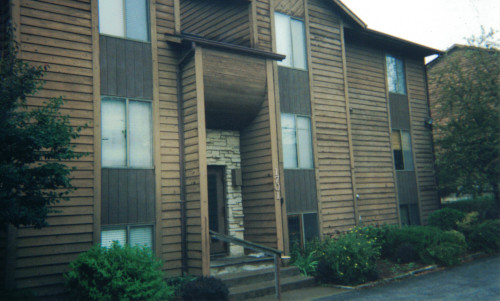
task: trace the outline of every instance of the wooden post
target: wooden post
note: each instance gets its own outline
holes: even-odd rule
[[[280,258],[278,254],[274,254],[275,278],[275,288],[276,298],[277,300],[281,300],[281,294],[280,275]]]

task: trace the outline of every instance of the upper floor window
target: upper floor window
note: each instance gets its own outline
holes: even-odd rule
[[[406,86],[405,77],[404,62],[400,59],[390,55],[386,55],[387,77],[389,89],[389,92],[394,93],[402,94],[406,94]]]
[[[110,97],[103,97],[101,103],[102,148],[102,167],[122,167],[145,168],[151,168],[153,164],[152,153],[152,102]]]
[[[391,142],[394,156],[395,170],[412,170],[414,169],[411,140],[409,131],[403,130],[397,130],[393,129],[391,135]]]
[[[307,65],[305,35],[305,29],[304,22],[280,13],[275,13],[276,35],[276,49],[278,53],[285,54],[286,58],[282,61],[278,61],[279,65],[301,69],[306,69]]]
[[[149,41],[148,26],[148,9],[147,0],[100,0],[98,5],[99,7],[99,32],[103,34],[131,39],[143,41]]]
[[[313,168],[313,153],[311,131],[311,125],[310,118],[308,117],[282,113],[281,117],[282,132],[283,146],[284,168],[297,168],[308,169]]]

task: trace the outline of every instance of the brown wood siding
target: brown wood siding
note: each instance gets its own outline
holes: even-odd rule
[[[253,0],[256,2],[255,7],[256,7],[257,25],[257,34],[258,42],[256,48],[269,51],[272,51],[272,41],[271,26],[270,5],[269,0]]]
[[[163,267],[167,276],[177,276],[181,274],[181,228],[180,195],[179,141],[178,130],[178,116],[176,82],[176,63],[178,59],[178,54],[166,40],[165,34],[174,34],[174,2],[170,0],[156,0],[156,13],[158,58],[159,110],[160,119],[159,123],[160,131],[159,139],[160,149],[160,162],[156,168],[160,174],[161,196],[160,202],[162,207],[156,210],[161,210],[161,222],[155,226],[161,233],[160,249],[161,253],[156,255],[165,261]]]
[[[234,1],[230,2],[222,0],[214,0],[210,1],[200,0],[183,0],[181,3],[181,30],[185,33],[195,34],[213,40],[246,46],[250,46],[250,29],[249,2],[241,1]]]
[[[74,166],[78,169],[72,173],[73,185],[78,189],[70,194],[70,201],[57,204],[53,208],[62,212],[52,214],[48,219],[49,226],[41,230],[22,228],[18,231],[14,277],[18,288],[32,288],[42,296],[59,294],[64,290],[62,272],[68,271],[68,263],[75,259],[79,253],[90,248],[93,242],[93,220],[94,172],[93,137],[94,133],[93,114],[93,76],[91,18],[90,1],[64,1],[60,0],[34,1],[22,0],[20,4],[20,25],[17,29],[21,43],[20,50],[20,58],[33,65],[49,65],[49,70],[44,78],[46,82],[44,88],[35,96],[29,98],[28,103],[36,106],[51,97],[63,96],[66,101],[60,112],[70,116],[71,125],[89,124],[81,133],[81,137],[74,141],[77,152],[85,152],[89,154],[74,162],[68,162],[68,166]]]
[[[155,178],[153,169],[133,169],[103,168],[101,176],[102,183],[101,186],[101,221],[102,225],[126,224],[135,223],[153,223],[155,220]]]
[[[241,131],[240,144],[242,175],[243,184],[242,187],[242,195],[244,212],[245,238],[246,240],[276,248],[276,218],[274,198],[274,191],[271,148],[271,138],[269,122],[269,113],[268,100],[263,102],[260,112],[250,125]]]
[[[398,194],[399,205],[408,204],[418,204],[418,193],[416,183],[416,176],[415,171],[409,171],[397,170],[396,173],[397,182]]]
[[[350,106],[352,110],[350,117],[351,123],[355,170],[356,192],[360,197],[358,201],[358,213],[364,223],[398,223],[395,182],[393,170],[392,153],[390,142],[389,114],[387,108],[387,101],[385,89],[385,76],[384,72],[385,58],[382,52],[348,42],[346,46],[346,56]]]
[[[307,71],[283,67],[278,67],[279,88],[280,98],[280,111],[284,113],[289,113],[305,115],[311,116],[310,92],[309,85],[309,77]]]
[[[324,235],[332,234],[336,230],[347,229],[355,225],[355,216],[353,204],[353,189],[352,185],[348,142],[346,108],[345,104],[342,55],[340,36],[340,21],[333,8],[327,1],[311,0],[308,5],[311,60],[310,65],[312,77],[312,90],[314,97],[312,104],[313,114],[315,118],[316,141],[312,141],[316,144],[318,179],[318,198],[321,203],[322,227],[320,232]]]
[[[408,99],[407,95],[389,93],[390,116],[391,124],[391,128],[394,129],[409,130],[410,128],[409,108]]]
[[[421,222],[426,224],[428,215],[435,210],[439,209],[440,205],[436,183],[431,130],[425,127],[425,119],[430,115],[428,104],[425,79],[425,68],[423,60],[409,59],[406,62],[406,69],[408,81],[408,87],[410,98],[410,105],[412,133],[412,144],[415,157],[415,169],[417,178],[420,200]]]
[[[151,43],[130,40],[100,35],[100,65],[101,95],[106,96],[114,96],[144,99],[152,99],[153,90],[152,87],[152,58]]]
[[[274,7],[276,12],[278,12],[291,16],[299,18],[304,18],[304,0],[276,0],[274,3]]]
[[[287,210],[287,214],[308,213],[317,212],[317,199],[316,188],[315,173],[314,169],[307,170],[305,169],[285,169],[284,173],[285,179],[285,186]]]
[[[187,226],[187,230],[188,268],[190,273],[197,274],[201,274],[202,258],[202,240],[201,234],[202,230],[201,209],[200,173],[199,140],[198,115],[195,68],[195,60],[193,59],[183,68],[182,81],[184,120],[184,136],[185,150],[184,154],[185,160],[186,188],[186,196],[187,208],[186,212]]]

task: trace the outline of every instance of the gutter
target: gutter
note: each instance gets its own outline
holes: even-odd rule
[[[177,62],[176,67],[177,94],[178,106],[178,120],[179,142],[179,155],[180,177],[180,192],[181,214],[181,253],[182,275],[187,275],[188,271],[187,256],[187,230],[186,207],[186,198],[185,200],[186,190],[185,170],[184,163],[184,128],[183,105],[182,80],[182,68],[192,56],[193,57],[196,44],[192,41],[191,47],[185,55]]]

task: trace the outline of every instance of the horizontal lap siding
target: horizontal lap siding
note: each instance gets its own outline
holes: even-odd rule
[[[355,170],[356,192],[360,197],[358,201],[358,212],[363,222],[372,224],[393,223],[398,223],[396,193],[389,130],[389,116],[387,108],[387,100],[385,86],[385,77],[384,70],[385,58],[382,52],[361,46],[348,43],[346,47],[346,55],[350,106],[353,110],[350,116],[351,123]]]
[[[259,49],[268,51],[272,51],[272,43],[271,26],[270,5],[269,0],[255,0],[256,4],[257,30],[258,43],[255,47]]]
[[[202,0],[185,0],[181,2],[181,23],[182,31],[186,33],[196,34],[206,38],[218,41],[247,46],[250,46],[250,30],[249,3],[244,1],[238,2],[215,0],[208,1]]]
[[[425,78],[425,69],[423,61],[408,59],[406,65],[406,69],[408,81],[408,88],[410,99],[410,105],[413,146],[416,161],[415,164],[420,199],[421,213],[421,221],[425,223],[429,214],[433,211],[439,209],[440,204],[437,191],[434,164],[434,160],[432,142],[432,134],[431,130],[425,127],[425,120],[430,115],[427,98]]]
[[[93,200],[94,192],[93,181],[94,175],[93,134],[94,130],[93,117],[93,89],[91,15],[90,1],[21,1],[19,35],[21,43],[21,59],[35,65],[49,65],[49,69],[44,79],[46,83],[42,91],[27,101],[31,105],[38,105],[51,97],[63,96],[66,101],[60,112],[70,116],[71,125],[89,124],[75,142],[77,152],[85,152],[89,154],[76,161],[67,164],[78,168],[72,173],[73,185],[78,189],[71,193],[69,202],[62,202],[52,207],[62,212],[51,214],[48,220],[49,226],[41,230],[22,228],[18,230],[16,267],[14,275],[18,288],[33,288],[41,295],[56,295],[63,291],[63,280],[62,273],[68,270],[68,263],[75,259],[80,252],[88,250],[93,243]]]
[[[276,248],[276,221],[274,197],[273,173],[272,166],[271,143],[268,100],[263,102],[260,112],[250,125],[241,131],[240,143],[242,174],[243,185],[242,186],[242,195],[244,211],[245,239],[246,240]]]
[[[161,172],[161,209],[161,222],[157,227],[161,233],[161,254],[157,254],[164,262],[164,269],[168,277],[181,275],[181,238],[180,183],[179,147],[176,69],[176,63],[179,55],[165,39],[165,34],[174,34],[174,0],[158,0],[156,4],[156,23],[158,55],[158,69],[160,132],[160,163],[157,167],[157,172]]]
[[[318,192],[322,218],[322,234],[326,235],[331,234],[336,230],[346,229],[355,225],[355,215],[353,203],[353,190],[351,176],[347,127],[347,121],[344,88],[342,54],[340,36],[340,20],[334,12],[334,6],[328,5],[327,1],[311,0],[308,7],[310,32],[310,42],[312,77],[312,90],[313,94],[312,107],[315,116],[316,142],[315,140],[318,166],[316,166],[319,175]]]

